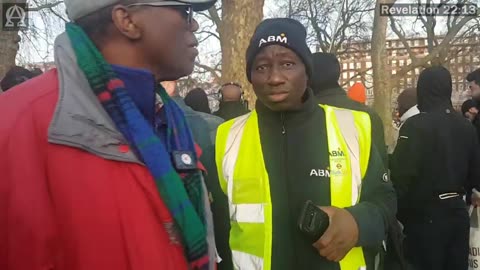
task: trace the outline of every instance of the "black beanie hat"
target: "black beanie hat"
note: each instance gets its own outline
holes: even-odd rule
[[[304,63],[309,78],[311,77],[312,71],[312,67],[311,52],[306,42],[306,37],[307,35],[305,27],[299,22],[293,19],[287,18],[276,18],[272,19],[267,19],[261,22],[257,27],[252,37],[246,53],[246,65],[247,79],[251,82],[251,70],[254,59],[259,52],[265,47],[272,45],[280,45],[292,50],[301,58]]]

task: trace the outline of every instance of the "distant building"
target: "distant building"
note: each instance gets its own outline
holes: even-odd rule
[[[448,61],[445,65],[450,71],[452,75],[453,91],[452,102],[457,106],[469,97],[468,85],[465,80],[468,73],[480,67],[480,49],[478,46],[480,40],[480,36],[472,36],[456,42],[450,49],[448,57]],[[341,84],[348,88],[356,82],[361,82],[365,84],[370,104],[373,100],[373,88],[372,84],[373,78],[372,65],[370,51],[370,42],[361,42],[349,45],[348,50],[339,52],[338,56],[341,63],[342,71],[340,80]],[[387,40],[388,62],[392,76],[401,70],[402,67],[411,64],[411,60],[407,51],[399,39]],[[401,78],[398,84],[394,85],[394,90],[393,97],[396,98],[400,91],[406,88],[416,86],[418,76],[423,68],[419,67],[411,71]],[[427,38],[412,38],[407,41],[413,53],[419,58],[428,55],[427,42]]]

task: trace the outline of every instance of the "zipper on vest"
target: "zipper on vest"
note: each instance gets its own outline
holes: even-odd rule
[[[281,117],[282,129],[282,135],[285,135],[286,134],[285,121],[285,113],[281,113]]]

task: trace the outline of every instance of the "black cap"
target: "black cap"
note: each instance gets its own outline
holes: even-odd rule
[[[261,22],[257,27],[253,35],[246,53],[246,69],[248,80],[251,81],[251,70],[254,59],[259,52],[265,47],[272,45],[280,45],[292,50],[301,58],[305,65],[308,76],[311,77],[312,71],[312,67],[311,52],[306,42],[307,33],[305,27],[298,21],[288,18],[276,18],[272,19],[267,19]]]

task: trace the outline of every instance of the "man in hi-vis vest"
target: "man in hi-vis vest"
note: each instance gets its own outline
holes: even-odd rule
[[[247,75],[258,98],[255,111],[225,123],[218,128],[216,139],[216,161],[220,182],[211,189],[213,195],[217,244],[222,262],[219,269],[264,270],[371,270],[380,269],[383,244],[386,234],[388,216],[395,216],[396,202],[395,193],[379,154],[371,142],[370,119],[366,113],[318,105],[306,84],[312,74],[311,53],[306,43],[306,30],[299,22],[292,19],[279,18],[265,20],[256,29],[247,52]],[[305,202],[310,200],[328,214],[330,225],[322,237],[313,240],[301,231],[297,223]]]

